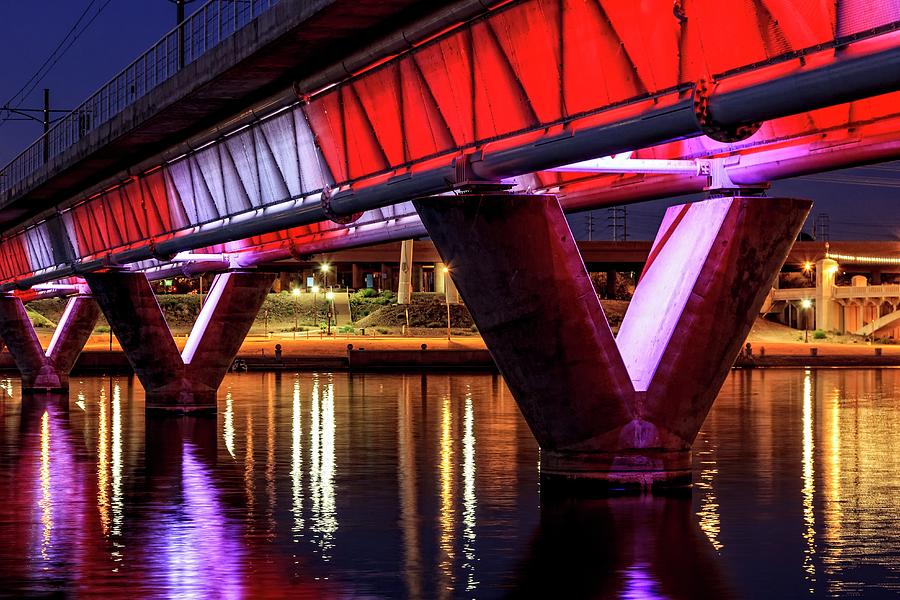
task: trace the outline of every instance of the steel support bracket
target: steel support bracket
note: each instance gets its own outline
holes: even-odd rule
[[[491,193],[506,192],[512,189],[516,184],[506,183],[500,180],[485,179],[476,174],[472,165],[472,153],[459,155],[453,162],[453,173],[452,180],[447,181],[452,190],[462,193]]]
[[[707,184],[704,189],[708,197],[721,197],[737,195],[744,196],[763,196],[770,186],[768,182],[757,183],[749,186],[738,184],[732,181],[728,173],[724,158],[714,158],[712,159],[697,159],[698,175],[707,177]]]

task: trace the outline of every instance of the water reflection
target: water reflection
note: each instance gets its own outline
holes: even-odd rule
[[[811,374],[807,369],[804,374],[803,387],[803,412],[802,416],[803,430],[803,484],[802,488],[803,502],[804,537],[806,544],[803,563],[810,584],[809,592],[814,594],[816,576],[814,559],[816,551],[815,546],[815,528],[814,495],[815,489],[813,455],[814,448],[813,429],[813,404]]]
[[[49,414],[46,410],[41,417],[40,465],[40,481],[41,497],[38,503],[41,514],[40,518],[42,535],[41,534],[40,552],[42,559],[48,560],[48,550],[51,543],[53,524],[53,501],[51,496],[50,447],[50,427]]]
[[[439,542],[440,554],[438,576],[440,597],[449,597],[453,590],[453,579],[455,518],[453,470],[452,419],[449,395],[445,394],[441,399],[440,437],[440,459],[439,468],[440,484],[439,491],[440,501],[439,524]]]
[[[303,488],[302,477],[303,465],[301,448],[302,436],[302,422],[300,388],[300,376],[296,375],[294,380],[292,396],[291,431],[292,435],[291,444],[291,473],[292,495],[291,511],[293,516],[293,521],[291,529],[294,542],[299,542],[304,527],[303,512]]]
[[[311,525],[323,560],[330,560],[338,523],[336,511],[334,479],[335,475],[335,435],[336,431],[334,401],[334,384],[329,378],[322,382],[318,376],[314,376],[311,397],[311,432],[312,442],[310,466],[311,470],[310,479],[312,514]]]
[[[473,400],[471,389],[468,389],[465,395],[465,409],[463,425],[464,430],[463,437],[463,516],[463,554],[465,561],[462,566],[466,574],[466,592],[473,592],[478,585],[475,570],[477,560],[475,547],[476,533],[476,508],[477,502],[475,481],[476,467]]]
[[[689,495],[668,498],[652,497],[586,498],[545,496],[541,500],[540,524],[531,543],[532,550],[519,568],[519,578],[512,597],[623,598],[729,598],[735,593],[725,582],[715,551],[698,527]]]
[[[400,514],[400,525],[403,535],[403,568],[406,592],[409,597],[416,598],[422,597],[422,561],[419,537],[420,519],[418,508],[418,494],[417,477],[418,469],[415,446],[415,419],[412,413],[412,383],[410,378],[403,377],[398,396],[397,442],[398,446],[398,467]]]
[[[720,535],[721,521],[718,502],[715,490],[715,481],[718,471],[715,455],[715,448],[705,432],[701,432],[694,444],[693,450],[695,458],[695,464],[699,464],[699,471],[695,478],[694,488],[699,499],[700,508],[697,512],[700,528],[705,534],[716,551],[721,550],[723,546],[719,539]]]
[[[489,376],[439,376],[303,374],[280,376],[245,374],[228,377],[218,417],[203,419],[145,419],[140,388],[133,381],[86,377],[69,398],[18,398],[18,381],[0,385],[0,590],[11,595],[117,595],[191,597],[505,597],[797,597],[805,595],[888,597],[900,590],[900,459],[892,441],[900,438],[900,371],[779,371],[733,373],[695,444],[695,489],[688,498],[554,498],[539,489],[536,447],[501,379]]]

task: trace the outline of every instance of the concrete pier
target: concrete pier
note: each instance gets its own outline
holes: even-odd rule
[[[762,198],[720,198],[668,209],[641,280],[618,335],[615,340],[556,197],[547,195],[472,194],[416,200],[416,207],[471,314],[542,450],[541,469],[544,478],[588,481],[615,488],[644,488],[687,485],[691,480],[690,447],[812,204],[801,200]]]
[[[66,308],[46,351],[42,347],[21,299],[12,295],[0,295],[0,334],[14,360],[22,378],[22,386],[24,391],[54,391],[67,390],[69,386],[69,374],[96,324],[99,317],[99,309],[92,296],[80,295],[69,298]]]
[[[215,411],[217,389],[236,355],[273,283],[275,274],[233,271],[217,275],[212,285],[206,302],[193,328],[183,351],[179,353],[149,282],[142,273],[113,270],[86,275],[86,279],[141,383],[145,389],[147,409],[181,413]]]

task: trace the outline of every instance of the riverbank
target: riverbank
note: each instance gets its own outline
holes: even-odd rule
[[[482,338],[475,336],[446,338],[440,337],[341,334],[332,336],[282,334],[266,336],[248,336],[236,359],[242,369],[265,371],[306,371],[451,370],[496,371]],[[900,346],[892,345],[835,343],[825,341],[795,342],[761,341],[750,338],[752,355],[741,354],[734,364],[739,368],[787,367],[877,367],[900,366]],[[130,373],[130,366],[114,338],[110,342],[109,335],[95,335],[88,342],[76,365],[74,373]],[[0,372],[15,373],[15,365],[7,350],[0,353]],[[184,347],[188,336],[174,338],[179,349]],[[40,334],[41,340],[45,347],[49,342],[50,334]],[[281,346],[280,359],[276,354],[276,344]]]

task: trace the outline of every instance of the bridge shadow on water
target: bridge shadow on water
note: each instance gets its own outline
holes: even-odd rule
[[[564,596],[574,598],[729,598],[736,595],[721,572],[716,555],[708,540],[699,529],[692,509],[690,493],[664,496],[572,497],[550,492],[541,495],[540,521],[530,545],[530,551],[518,568],[516,585],[510,596],[519,598]]]

